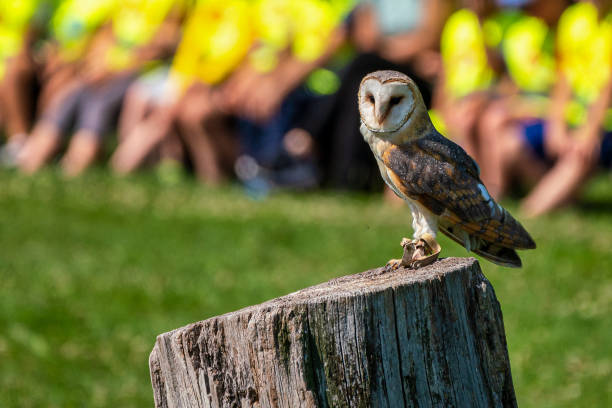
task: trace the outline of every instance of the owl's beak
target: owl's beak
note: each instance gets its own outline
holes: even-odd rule
[[[389,112],[389,104],[387,103],[380,103],[375,106],[375,110],[374,115],[376,120],[379,125],[382,125],[386,118]]]

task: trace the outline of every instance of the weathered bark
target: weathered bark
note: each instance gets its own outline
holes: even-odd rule
[[[447,258],[415,271],[404,269],[386,273],[382,268],[340,278],[258,305],[189,325],[159,336],[149,359],[156,407],[430,407],[515,407],[516,403],[500,307],[492,287],[473,258]]]

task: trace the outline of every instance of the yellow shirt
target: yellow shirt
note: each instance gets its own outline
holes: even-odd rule
[[[447,21],[444,27],[441,38],[441,52],[446,78],[447,91],[455,98],[460,98],[472,92],[484,90],[490,86],[494,79],[494,73],[488,63],[483,32],[477,16],[471,10],[461,9],[452,14]]]
[[[64,60],[71,61],[77,60],[82,56],[89,42],[98,28],[108,21],[114,8],[114,0],[64,0],[55,12],[51,21],[51,34],[60,47],[60,52],[61,56]]]
[[[185,26],[182,39],[172,64],[172,77],[184,90],[192,81],[197,80],[212,85],[222,81],[243,59],[247,54],[254,40],[250,5],[248,1],[242,0],[227,0],[222,3],[214,0],[203,0],[198,3],[189,18]]]
[[[532,16],[524,16],[510,26],[507,31],[502,45],[503,55],[509,72],[513,80],[521,90],[531,93],[548,93],[555,81],[555,60],[553,46],[547,51],[548,39],[552,44],[552,38],[549,28],[543,20]]]
[[[580,2],[566,9],[561,17],[558,25],[557,48],[559,59],[559,68],[569,82],[575,99],[570,104],[566,113],[567,118],[570,124],[575,126],[584,122],[587,114],[587,106],[596,100],[602,89],[610,79],[610,71],[612,67],[612,16],[610,15],[603,19],[599,18],[597,9],[592,3]]]
[[[257,0],[253,4],[253,17],[255,33],[258,45],[250,57],[251,64],[260,71],[265,72],[272,70],[277,65],[278,53],[289,48],[294,56],[303,61],[313,61],[323,55],[326,50],[330,36],[337,25],[352,8],[355,0]]]
[[[152,39],[163,22],[174,7],[182,7],[181,3],[174,0],[121,0],[117,5],[112,15],[112,29],[116,44],[108,50],[105,61],[111,70],[122,70],[127,68],[135,62],[134,49],[147,43]]]
[[[330,36],[337,25],[349,8],[350,3],[336,4],[332,1],[312,0],[292,1],[291,14],[294,29],[293,34],[293,41],[291,46],[292,52],[298,59],[305,61],[313,61],[320,57],[326,50]]]
[[[353,0],[230,0],[222,2],[214,0],[201,0],[196,7],[186,24],[182,39],[172,65],[173,78],[178,78],[182,88],[186,86],[193,80],[198,80],[211,85],[221,82],[248,55],[249,61],[254,68],[261,72],[269,72],[277,66],[279,52],[290,50],[297,58],[307,61],[311,61],[321,56],[325,50],[333,29],[350,8]]]
[[[12,0],[10,1],[0,1],[0,80],[3,78],[6,67],[5,66],[6,59],[13,57],[22,49],[23,41],[29,23],[35,12],[40,0]]]

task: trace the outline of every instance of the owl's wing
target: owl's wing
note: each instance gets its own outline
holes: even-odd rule
[[[462,148],[451,141],[437,134],[433,134],[398,147],[390,148],[383,156],[383,160],[390,171],[390,178],[399,190],[408,197],[417,201],[439,217],[441,229],[453,238],[478,253],[477,248],[492,244],[499,247],[525,249],[535,247],[535,243],[524,228],[504,209],[494,201],[479,178],[479,170],[475,162]],[[469,236],[471,245],[464,238],[466,232]]]
[[[415,143],[417,144],[418,148],[425,152],[427,152],[432,156],[438,160],[455,163],[455,166],[460,168],[475,178],[479,178],[480,174],[480,170],[477,164],[465,151],[462,147],[453,142],[436,132],[432,132],[428,137],[418,139]]]

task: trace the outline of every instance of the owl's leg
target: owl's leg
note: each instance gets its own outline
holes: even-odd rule
[[[437,242],[432,234],[428,233],[423,233],[419,239],[411,240],[404,238],[401,243],[401,244],[404,249],[403,257],[401,261],[401,265],[408,267],[412,269],[416,269],[431,264],[436,261],[441,250],[440,246]]]
[[[402,240],[401,244],[404,249],[404,254],[402,260],[402,265],[415,269],[431,264],[437,259],[441,249],[435,238],[436,232],[438,229],[438,217],[417,202],[413,202],[411,206],[412,210],[414,234],[414,240],[410,241],[406,239]]]
[[[428,210],[417,203],[409,202],[413,211],[413,227],[415,231],[413,241],[407,238],[403,238],[400,244],[404,250],[402,260],[394,259],[390,260],[387,264],[387,268],[397,269],[401,266],[416,269],[431,264],[436,261],[441,250],[440,246],[435,239],[435,232],[438,228],[438,222],[437,217]]]

